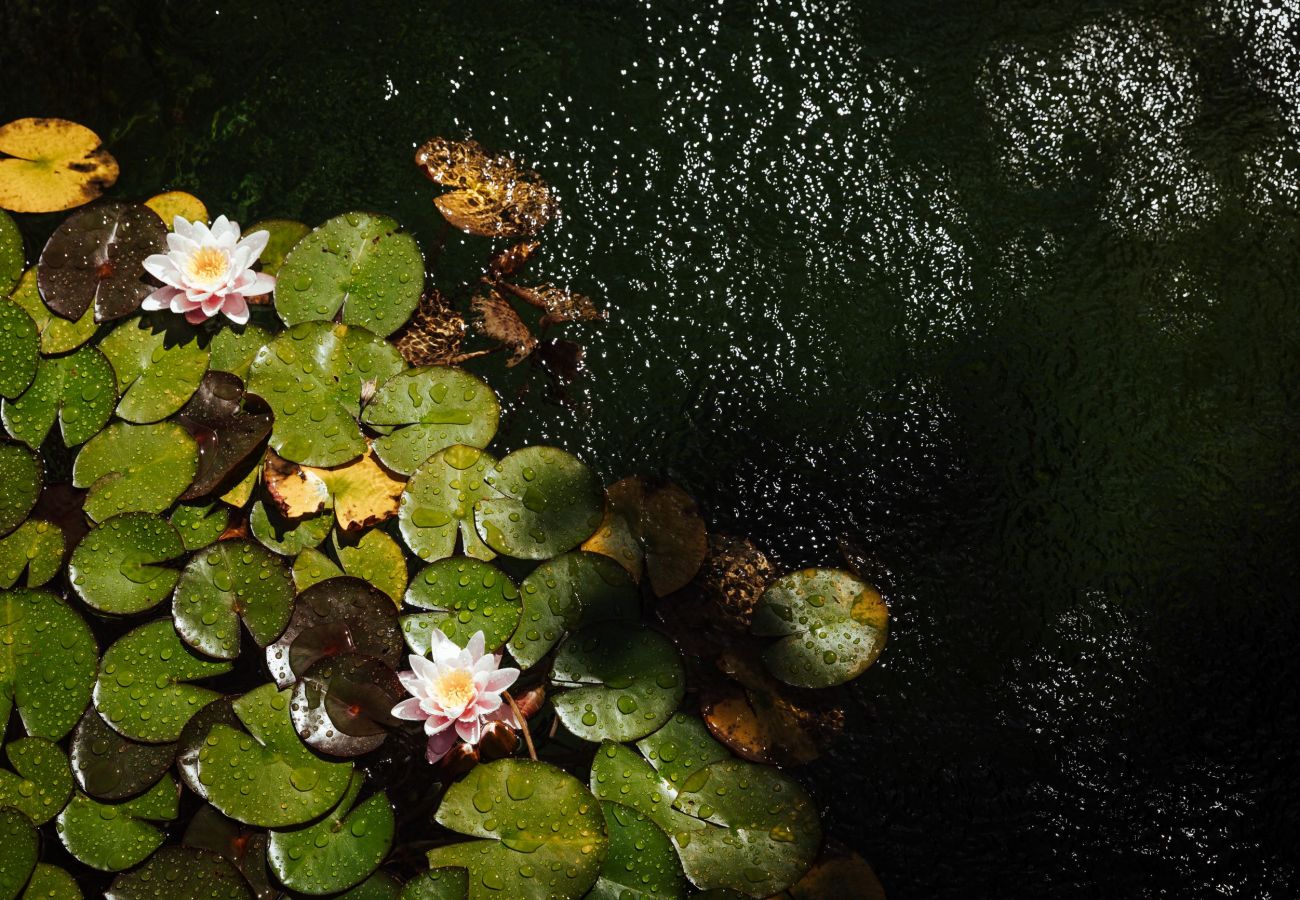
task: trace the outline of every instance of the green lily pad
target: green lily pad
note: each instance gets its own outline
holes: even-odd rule
[[[229,526],[231,516],[229,508],[221,503],[181,503],[172,512],[168,519],[179,535],[186,551],[194,551],[215,543]]]
[[[351,763],[324,762],[305,746],[295,733],[289,710],[290,690],[277,691],[274,685],[268,683],[242,696],[232,704],[247,732],[219,722],[211,727],[199,755],[198,780],[207,786],[207,800],[222,813],[238,821],[263,827],[281,828],[309,821],[331,810],[347,790],[352,769]]]
[[[176,744],[145,744],[131,741],[110,728],[93,708],[86,711],[72,735],[70,761],[79,789],[98,800],[119,801],[139,794],[155,784],[170,767],[176,752]]]
[[[101,715],[115,730],[133,740],[151,743],[176,742],[187,720],[207,703],[219,696],[216,692],[188,682],[229,672],[232,664],[202,658],[185,646],[177,635],[170,619],[159,619],[139,627],[119,639],[104,653],[94,691],[95,705]]]
[[[40,334],[40,352],[47,356],[63,354],[82,346],[93,336],[97,328],[94,318],[93,309],[89,309],[76,321],[67,320],[53,313],[41,298],[38,290],[36,269],[32,268],[25,273],[10,298],[14,303],[23,308],[34,321]]]
[[[402,724],[391,715],[392,707],[409,696],[391,665],[371,657],[348,653],[319,659],[294,684],[291,716],[294,727],[301,739],[315,750],[335,756],[358,756],[376,749],[384,742],[390,730]]]
[[[295,559],[292,569],[293,580],[296,589],[301,592],[314,585],[327,579],[344,575],[343,570],[323,552],[310,548],[302,551]]]
[[[234,711],[232,697],[218,697],[200,708],[186,723],[176,744],[176,768],[183,784],[202,799],[207,800],[207,788],[199,779],[199,756],[205,744],[208,733],[215,724],[222,723],[236,729],[240,728],[242,723]]]
[[[251,499],[255,489],[260,482],[263,466],[263,454],[249,466],[248,471],[240,481],[226,492],[220,496],[221,501],[236,509],[242,509],[246,507]]]
[[[0,856],[0,898],[17,898],[38,864],[38,835],[30,820],[19,810],[0,806],[0,845],[6,849]]]
[[[399,506],[399,529],[408,547],[423,560],[432,561],[446,558],[455,554],[458,534],[462,541],[464,555],[488,561],[496,556],[495,551],[483,542],[474,526],[474,510],[477,503],[495,493],[484,479],[498,462],[485,451],[462,445],[453,445],[438,452],[421,464],[405,487]]]
[[[440,868],[427,871],[418,875],[403,886],[399,900],[465,900],[468,893],[468,873],[465,869],[455,868]]]
[[[219,856],[235,868],[252,889],[253,895],[260,900],[273,900],[282,894],[272,883],[266,859],[268,833],[259,829],[254,829],[226,817],[209,804],[204,804],[190,821],[182,839],[184,846],[208,851]]]
[[[147,792],[131,800],[117,804],[104,804],[78,792],[58,817],[58,833],[64,845],[73,856],[84,864],[103,871],[121,871],[142,862],[162,844],[165,834],[155,823],[174,820],[179,812],[179,789],[174,779],[168,774]]]
[[[485,478],[497,494],[477,501],[475,517],[477,530],[486,543],[499,553],[523,559],[545,559],[574,548],[594,532],[603,518],[603,488],[593,472],[574,456],[556,448],[540,446],[526,448],[506,455]]]
[[[595,883],[607,853],[608,842],[603,815],[591,793],[574,777],[542,762],[507,759],[481,765],[448,790],[436,814],[436,821],[447,829],[479,839],[435,848],[428,853],[430,867],[461,867],[468,871],[469,899],[509,897],[518,900],[548,900],[553,897],[582,897]]]
[[[197,390],[175,417],[175,421],[187,430],[195,440],[199,449],[198,465],[194,479],[181,498],[188,500],[220,492],[260,458],[265,440],[271,429],[272,417],[265,405],[255,401],[255,408],[244,409],[245,390],[242,381],[235,375],[224,372],[208,372],[203,377]]]
[[[4,336],[3,353],[0,357],[0,396],[13,399],[23,393],[33,381],[36,373],[40,347],[39,333],[36,323],[24,309],[9,300],[0,299],[0,335]]]
[[[886,642],[889,610],[877,590],[844,571],[828,569],[807,569],[781,577],[766,589],[755,609],[752,630],[755,635],[780,638],[764,651],[763,660],[775,677],[796,687],[821,688],[842,684],[858,676],[877,660]]]
[[[213,336],[209,346],[210,357],[209,372],[226,372],[236,376],[242,380],[246,380],[252,363],[260,349],[271,341],[272,335],[264,329],[249,323],[244,325],[227,324]]]
[[[518,589],[510,578],[490,563],[468,558],[447,558],[429,565],[414,577],[405,597],[407,606],[429,611],[403,616],[403,630],[408,646],[418,655],[428,655],[432,629],[436,628],[463,648],[476,632],[484,632],[486,650],[492,651],[502,646],[518,625],[521,612],[521,603]]]
[[[272,831],[269,838],[268,862],[277,879],[290,890],[315,895],[341,891],[361,882],[377,868],[391,848],[395,825],[392,808],[384,794],[378,793],[356,805],[356,799],[365,780],[361,772],[353,772],[348,789],[336,807],[321,820],[305,828],[289,831]]]
[[[395,540],[386,533],[377,529],[372,529],[355,536],[341,536],[338,530],[334,531],[333,539],[334,549],[345,573],[366,580],[390,596],[396,604],[400,604],[407,587],[407,570],[404,552]]]
[[[352,212],[330,219],[298,242],[287,256],[279,272],[275,292],[276,311],[284,322],[291,326],[302,322],[333,319],[341,311],[341,322],[366,328],[384,337],[402,326],[417,307],[424,286],[424,261],[416,241],[388,216]]]
[[[41,464],[36,454],[27,448],[11,442],[0,440],[0,535],[7,535],[23,522],[39,498],[43,482]]]
[[[76,592],[89,606],[101,612],[128,616],[157,606],[172,590],[180,573],[162,564],[182,556],[186,550],[177,532],[165,519],[145,513],[125,513],[108,519],[91,530],[73,551],[69,564],[69,577]]]
[[[116,410],[118,416],[132,423],[157,422],[178,411],[197,389],[209,363],[209,350],[199,342],[199,330],[174,316],[159,314],[135,318],[122,323],[100,342],[99,347],[112,365],[121,397]]]
[[[141,868],[117,876],[105,896],[106,900],[251,900],[252,894],[240,873],[231,863],[214,853],[190,847],[169,846],[158,850]]]
[[[0,588],[12,588],[23,578],[23,587],[37,587],[48,582],[60,571],[65,551],[64,533],[61,528],[47,521],[29,519],[8,536],[0,540]]]
[[[83,895],[75,880],[63,869],[50,864],[38,863],[22,895],[22,900],[81,900]],[[4,892],[0,888],[0,896]]]
[[[21,233],[13,219],[8,213],[0,210],[0,297],[8,295],[18,283],[25,264],[24,248]]]
[[[326,508],[319,513],[297,519],[289,519],[280,514],[273,503],[259,500],[254,502],[249,517],[250,530],[257,541],[271,551],[284,556],[294,556],[308,549],[312,549],[320,545],[328,535],[333,522],[333,512]]]
[[[587,900],[668,900],[684,896],[686,884],[675,848],[667,836],[650,818],[631,808],[611,801],[601,801],[609,838],[609,851],[596,884],[587,896]]]
[[[73,485],[90,490],[84,502],[84,511],[95,521],[102,521],[115,514],[131,511],[158,513],[170,506],[189,486],[196,472],[198,455],[197,444],[181,426],[170,422],[143,425],[113,424],[92,438],[79,452],[73,468]]]
[[[16,590],[0,592],[0,722],[6,722],[15,704],[28,734],[59,741],[75,725],[90,699],[97,659],[97,650],[94,638],[80,615],[58,598],[45,591]]]
[[[177,632],[186,643],[199,652],[220,659],[238,658],[240,646],[239,624],[241,620],[258,646],[264,647],[276,639],[288,623],[295,593],[289,570],[274,554],[246,540],[237,539],[220,542],[196,554],[187,565],[176,587],[173,603],[173,616]]]
[[[311,231],[310,227],[300,221],[285,219],[266,219],[249,226],[244,232],[246,236],[261,230],[267,231],[269,235],[268,243],[259,258],[260,270],[266,274],[277,275],[286,257],[296,244]]]
[[[570,731],[583,739],[629,741],[653,732],[670,719],[684,696],[685,675],[681,659],[672,641],[652,629],[623,622],[597,622],[570,635],[561,646],[554,662],[550,681],[563,691],[552,696],[557,715]]]
[[[593,761],[591,783],[597,797],[630,806],[654,821],[673,841],[687,877],[700,890],[730,889],[750,897],[768,897],[796,882],[811,865],[822,839],[816,809],[802,788],[775,769],[730,758],[698,721],[677,716],[660,732],[638,743],[645,759],[625,746],[606,741]]]
[[[364,454],[367,443],[357,420],[360,415],[362,387],[368,381],[383,382],[403,369],[405,363],[394,347],[365,329],[325,322],[304,322],[289,329],[259,351],[250,369],[248,389],[266,400],[276,415],[270,443],[278,455],[292,462],[318,467],[339,466]]]
[[[275,643],[266,648],[266,661],[272,676],[281,688],[291,685],[321,659],[350,652],[373,657],[392,667],[396,666],[401,656],[403,645],[396,609],[390,598],[373,586],[355,577],[343,576],[318,583],[298,596],[288,625]]]
[[[38,826],[50,820],[62,810],[72,793],[72,777],[67,758],[58,745],[44,738],[24,737],[7,744],[5,748],[13,772],[0,769],[0,807],[11,807],[21,811]]]
[[[156,287],[147,276],[142,264],[147,256],[166,251],[166,227],[153,211],[142,205],[108,201],[78,210],[60,225],[43,248],[38,265],[39,292],[52,310],[64,319],[77,320],[92,306],[96,323],[129,316]]]
[[[635,585],[625,570],[609,557],[582,551],[573,551],[542,563],[525,578],[520,587],[523,605],[520,625],[506,645],[512,656],[524,669],[539,663],[566,632],[601,621],[636,621],[640,612],[640,598]]]
[[[3,402],[3,422],[10,434],[33,447],[39,447],[57,419],[64,444],[69,447],[84,443],[96,435],[109,422],[117,396],[112,368],[99,349],[84,346],[71,355],[41,359],[32,385],[20,398]]]
[[[408,477],[436,452],[457,444],[480,448],[486,447],[496,433],[500,412],[499,402],[491,388],[478,378],[458,368],[434,366],[409,370],[395,375],[380,386],[364,410],[362,419],[367,424],[388,431],[375,442],[376,455],[391,469]]]
[[[400,881],[392,875],[382,870],[374,873],[360,884],[342,893],[335,895],[333,900],[399,900],[402,886]]]

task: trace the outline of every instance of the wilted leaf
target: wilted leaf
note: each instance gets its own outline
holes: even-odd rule
[[[487,337],[506,347],[511,353],[507,366],[514,366],[529,356],[537,346],[537,340],[512,306],[493,289],[489,294],[476,296],[471,300],[477,324]]]
[[[117,162],[102,146],[100,138],[88,128],[67,120],[55,118],[22,118],[0,127],[0,207],[17,212],[51,212],[69,209],[93,201],[116,182],[119,171]]]
[[[604,517],[597,532],[583,544],[583,549],[606,554],[617,560],[639,581],[643,564],[656,596],[662,597],[681,589],[695,576],[708,550],[707,531],[695,501],[673,482],[631,476],[612,485],[607,489]]]
[[[272,275],[277,275],[290,251],[311,231],[310,227],[300,221],[285,219],[268,219],[259,221],[245,228],[245,235],[250,235],[262,230],[267,231],[270,236],[266,247],[259,258],[259,267],[262,272]],[[265,296],[260,298],[267,303],[271,300]]]
[[[710,534],[709,539],[709,551],[695,579],[695,583],[705,600],[717,614],[713,621],[726,630],[738,634],[743,634],[748,632],[758,600],[768,585],[778,574],[775,567],[764,553],[749,539],[720,534]]]
[[[292,519],[315,514],[328,507],[333,510],[338,527],[346,531],[371,526],[396,515],[406,481],[396,477],[379,462],[372,447],[368,447],[364,455],[355,461],[332,469],[311,467],[288,462],[268,451],[263,470],[263,478],[267,490],[285,516]]]
[[[79,320],[93,305],[95,322],[104,322],[132,314],[157,285],[147,279],[143,264],[145,257],[166,250],[166,228],[154,212],[143,206],[118,202],[104,202],[75,213],[54,232],[42,252],[38,266],[38,286],[41,295],[52,310],[66,319]]]
[[[492,257],[488,264],[486,272],[488,279],[493,281],[514,275],[525,267],[531,258],[541,246],[540,242],[536,240],[526,240],[500,251]]]
[[[605,313],[597,308],[594,302],[586,296],[566,288],[561,288],[549,283],[534,287],[522,287],[512,283],[502,282],[501,287],[534,307],[543,310],[545,314],[540,323],[542,328],[554,324],[590,321],[605,318]]]
[[[466,330],[465,317],[439,292],[433,290],[424,295],[411,319],[393,338],[393,343],[411,366],[452,365],[463,361],[462,346]]]
[[[556,205],[549,189],[535,172],[520,166],[505,154],[490,156],[475,140],[451,141],[436,137],[418,148],[415,160],[431,180],[440,185],[457,189],[434,200],[440,212],[453,225],[472,234],[490,237],[520,237],[534,235],[555,216]]]

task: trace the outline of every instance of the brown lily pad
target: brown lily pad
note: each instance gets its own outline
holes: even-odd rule
[[[527,240],[511,246],[495,254],[489,262],[487,268],[487,276],[490,281],[512,276],[524,268],[532,257],[541,246],[540,242],[535,240]]]
[[[502,281],[501,287],[520,299],[545,312],[539,326],[545,328],[553,324],[598,320],[605,319],[605,313],[596,307],[594,301],[584,295],[566,288],[561,288],[549,283],[535,287],[524,287]]]
[[[263,477],[267,490],[285,517],[294,519],[315,514],[327,506],[333,509],[336,523],[341,530],[348,531],[370,526],[396,516],[406,481],[395,475],[380,463],[371,446],[365,454],[353,462],[334,468],[317,468],[289,462],[268,450],[264,464]]]
[[[485,335],[509,350],[510,354],[507,365],[513,367],[528,357],[537,348],[537,340],[510,303],[495,290],[491,290],[487,295],[479,295],[473,298],[472,306],[477,318],[477,325]]]
[[[655,595],[662,597],[681,589],[695,577],[708,551],[707,530],[695,501],[683,490],[672,482],[636,476],[620,480],[608,488],[604,519],[594,535],[583,544],[582,549],[610,556],[626,568],[638,582],[645,571]]]
[[[519,165],[506,154],[490,155],[475,140],[451,141],[436,137],[422,145],[416,153],[415,162],[435,184],[456,189],[435,199],[435,203],[446,220],[454,226],[477,236],[516,238],[535,234],[555,217],[556,205],[550,190],[536,173]]]

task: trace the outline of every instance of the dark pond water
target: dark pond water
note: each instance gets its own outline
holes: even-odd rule
[[[525,156],[561,192],[565,214],[537,271],[607,302],[611,322],[581,330],[588,371],[566,406],[554,402],[538,369],[486,372],[515,405],[505,447],[545,439],[579,452],[610,479],[635,471],[666,472],[700,498],[717,528],[753,534],[784,566],[840,561],[839,540],[876,559],[896,620],[886,658],[855,686],[852,736],[806,774],[838,836],[873,862],[892,897],[1293,897],[1300,894],[1300,755],[1297,552],[1300,542],[1300,4],[1293,0],[1110,3],[1054,0],[691,2],[165,2],[4,0],[0,16],[0,118],[59,114],[103,133],[122,164],[121,196],[147,196],[164,184],[192,191],[243,221],[280,214],[315,222],[355,206],[389,211],[430,243],[443,229],[410,153],[427,136],[464,134]],[[447,287],[473,274],[484,245],[452,236],[438,263]],[[35,246],[54,222],[25,218]]]

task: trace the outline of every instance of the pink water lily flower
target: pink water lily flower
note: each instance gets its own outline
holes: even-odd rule
[[[501,696],[516,680],[520,674],[518,668],[500,667],[501,653],[485,654],[485,639],[482,631],[476,632],[463,649],[434,627],[432,631],[431,659],[415,655],[409,656],[410,671],[398,672],[398,678],[412,697],[394,706],[391,712],[396,718],[423,722],[427,738],[426,759],[435,764],[450,751],[458,739],[474,746],[480,741],[486,722],[502,721],[515,728],[521,727]]]
[[[148,255],[143,264],[145,270],[164,284],[143,300],[143,309],[151,311],[167,309],[184,315],[190,324],[198,324],[220,313],[239,325],[250,319],[246,297],[266,294],[274,288],[275,277],[251,269],[266,247],[271,235],[262,229],[241,239],[239,226],[222,215],[210,227],[201,221],[189,221],[180,216],[175,217],[172,231],[167,237],[168,253]]]

